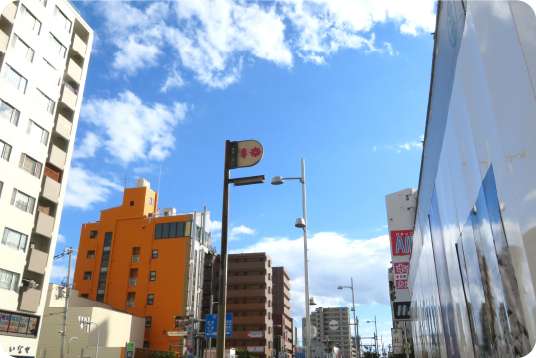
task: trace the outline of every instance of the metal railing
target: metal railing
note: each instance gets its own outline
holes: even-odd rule
[[[126,306],[129,307],[134,307],[135,299],[128,299],[127,302]]]
[[[132,261],[130,262],[139,262],[139,255],[132,255]]]
[[[129,281],[129,286],[133,286],[137,285],[137,278],[130,278]]]

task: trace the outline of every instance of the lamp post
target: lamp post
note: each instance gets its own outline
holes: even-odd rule
[[[376,354],[378,354],[378,347],[377,338],[378,340],[377,335],[377,330],[376,315],[374,320],[369,320],[365,321],[368,323],[374,322],[375,324],[375,346]]]
[[[70,338],[67,352],[68,354],[70,350],[71,343],[73,339],[75,340],[79,339],[76,337],[72,337],[73,338]]]
[[[353,308],[352,308],[354,319],[354,328],[356,344],[356,350],[357,350],[356,354],[357,358],[360,358],[360,344],[358,332],[358,319],[356,319],[355,303],[354,296],[353,278],[351,278],[351,286],[338,286],[338,289],[341,290],[345,288],[350,288],[352,291],[352,298]]]
[[[305,287],[305,298],[306,320],[306,357],[311,358],[311,348],[310,325],[310,311],[309,307],[310,303],[309,295],[308,276],[307,240],[307,227],[306,198],[305,168],[304,159],[301,159],[301,177],[284,178],[280,177],[274,177],[272,180],[272,185],[280,185],[284,183],[284,180],[299,180],[302,184],[302,196],[303,218],[298,218],[296,221],[295,226],[304,230],[304,265]]]

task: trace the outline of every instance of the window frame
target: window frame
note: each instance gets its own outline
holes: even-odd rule
[[[10,108],[11,108],[12,112],[10,116],[9,120],[1,114],[0,117],[1,117],[10,123],[16,125],[14,126],[18,126],[18,124],[20,116],[20,111],[6,102],[2,100],[0,100],[0,113],[5,113],[5,112],[1,110],[2,106],[6,106]]]
[[[6,281],[2,281],[0,280],[0,289],[4,289],[10,291],[17,292],[20,284],[20,276],[22,276],[18,273],[3,269],[0,268],[0,278],[1,280],[3,272],[4,273],[11,274],[11,278],[9,284],[9,288],[2,287],[2,284],[8,282]]]
[[[147,299],[147,305],[154,305],[154,294],[148,294]]]
[[[28,235],[26,235],[22,233],[15,230],[13,230],[5,226],[3,235],[1,241],[1,245],[5,246],[10,247],[19,251],[26,252],[26,248],[28,243]],[[15,233],[19,235],[17,247],[8,244],[8,239],[9,235],[11,232]]]
[[[94,272],[90,271],[85,271],[83,277],[84,282],[86,280],[92,280],[92,273]],[[88,275],[89,272],[89,277]]]
[[[9,162],[10,157],[12,150],[12,146],[6,142],[0,140],[0,158],[1,158]]]
[[[53,49],[51,50],[56,50],[58,49],[59,51],[55,52],[61,56],[61,58],[65,59],[67,51],[66,52],[67,49],[59,39],[50,32],[49,33],[49,46]]]
[[[37,103],[42,106],[41,107],[42,109],[51,114],[53,114],[56,106],[56,103],[40,90],[36,88],[39,98],[37,98]],[[47,108],[45,108],[44,104],[45,104],[44,100],[48,101]]]
[[[41,178],[41,174],[43,166],[43,164],[33,158],[24,153],[21,154],[21,159],[19,164],[19,168],[33,176],[39,179]],[[32,163],[33,161],[32,168],[30,169],[26,167],[26,163]]]
[[[42,144],[46,146],[47,146],[50,135],[50,133],[45,129],[32,120],[30,119],[28,123],[27,134],[32,138]],[[41,139],[38,139],[37,134],[33,128],[37,128],[37,130],[41,130]]]
[[[35,52],[26,42],[22,40],[18,34],[14,34],[13,39],[11,43],[11,47],[14,51],[18,53],[31,63],[33,63],[33,60],[35,56]],[[16,47],[19,42],[28,49],[26,49],[27,54],[24,54]],[[31,56],[28,55],[31,54]]]
[[[27,24],[27,25],[31,25],[30,24],[27,19],[27,15],[34,19],[34,23],[32,26],[31,31],[35,31],[39,36],[42,25],[41,21],[31,12],[23,5],[20,8],[19,12],[17,14],[17,19],[19,15],[19,13]],[[39,25],[36,31],[36,24],[40,24]]]
[[[153,249],[152,252],[152,257],[150,258],[155,259],[159,258],[158,257],[158,253],[159,255],[158,251],[160,250],[156,249]],[[156,257],[155,255],[156,252]]]
[[[146,316],[145,327],[146,328],[151,328],[152,324],[152,316]]]
[[[4,66],[2,68],[1,75],[3,79],[18,90],[25,94],[26,92],[28,80],[10,65],[4,62]],[[10,78],[10,74],[12,77],[14,73],[16,75],[19,77],[19,82],[20,83],[16,84],[11,80],[15,77]],[[22,83],[24,88],[21,91],[21,87]]]
[[[91,259],[95,258],[95,256],[96,250],[89,250],[88,249],[86,258]],[[92,252],[92,256],[90,258],[90,256]]]
[[[150,276],[149,280],[152,281],[156,281],[156,271],[150,271]]]
[[[90,233],[89,239],[90,237],[90,239],[94,239],[98,237],[98,230],[91,230]],[[93,234],[95,231],[96,233],[96,234],[94,237]]]
[[[33,197],[15,188],[14,189],[12,199],[12,203],[11,205],[25,212],[29,213],[33,215],[34,209],[35,209],[36,199]],[[17,198],[19,193],[24,196],[28,197],[28,202],[26,206],[26,209],[22,209],[22,208],[16,205]]]
[[[66,22],[65,24],[69,23],[69,28],[67,29],[68,33],[71,33],[72,27],[72,22],[61,10],[56,4],[54,11],[54,17],[58,19],[58,15],[63,17],[63,18]],[[63,29],[66,29],[65,25],[64,27],[63,25]]]

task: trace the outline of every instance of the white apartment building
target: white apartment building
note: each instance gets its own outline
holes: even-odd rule
[[[0,233],[0,344],[13,357],[35,357],[41,322],[51,270],[67,181],[93,37],[93,32],[79,14],[79,10],[66,0],[24,0],[8,3],[0,0]]]
[[[323,353],[317,348],[312,348],[313,356],[321,358],[327,356],[327,352],[333,352],[334,347],[340,349],[342,358],[356,358],[356,349],[353,347],[351,334],[353,330],[353,325],[350,325],[350,309],[347,307],[317,307],[310,315],[310,321],[312,326],[316,327],[317,334],[311,340],[311,344],[317,347],[321,344],[324,349]],[[305,318],[302,318],[302,327],[306,327]],[[313,355],[316,350],[321,355]]]

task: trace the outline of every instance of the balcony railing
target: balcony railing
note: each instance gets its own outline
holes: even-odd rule
[[[137,278],[129,278],[129,286],[136,286],[137,284]]]
[[[63,169],[65,165],[67,153],[61,149],[57,146],[53,144],[51,147],[50,153],[48,161],[53,165],[61,170],[63,170]]]
[[[57,204],[60,193],[61,185],[59,182],[48,176],[45,176],[41,195],[45,198]]]
[[[126,306],[129,307],[134,307],[135,301],[135,299],[128,299],[127,302]]]
[[[42,291],[39,289],[34,288],[22,287],[20,292],[19,301],[19,310],[27,311],[32,312],[37,312],[39,305],[40,300]]]
[[[72,123],[68,120],[60,113],[58,113],[57,119],[54,128],[54,130],[64,138],[69,141],[70,137],[72,128]]]
[[[37,212],[37,218],[35,228],[35,232],[46,237],[47,237],[51,238],[54,225],[54,218],[51,216],[42,212]]]
[[[32,247],[29,251],[28,260],[28,265],[27,270],[40,274],[44,274],[46,269],[48,257],[48,253],[38,250]]]
[[[50,168],[45,166],[44,173],[44,175],[54,180],[59,183],[60,181],[60,177],[61,173],[59,172],[57,172]]]
[[[138,255],[132,255],[132,259],[131,262],[139,262],[139,260],[140,256]]]

